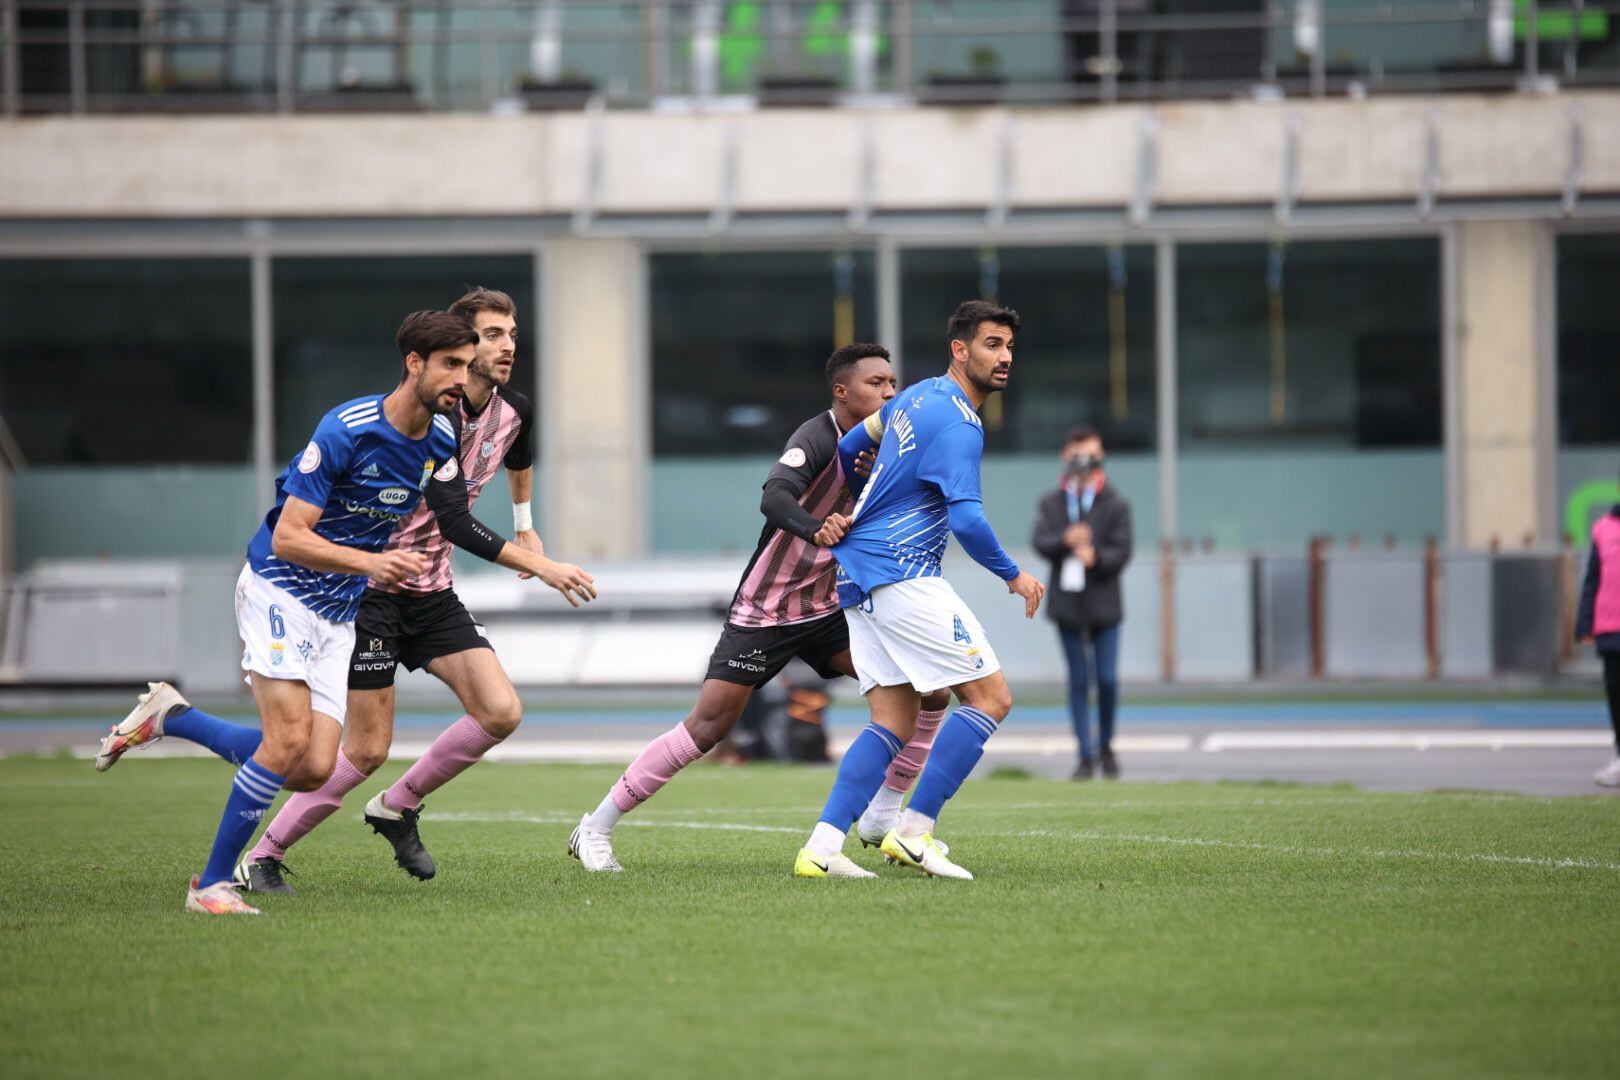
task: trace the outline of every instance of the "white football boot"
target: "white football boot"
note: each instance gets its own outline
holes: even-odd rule
[[[163,722],[166,715],[177,707],[189,707],[189,702],[172,686],[165,682],[148,683],[148,691],[139,697],[135,707],[121,722],[114,726],[102,742],[95,761],[96,771],[107,771],[130,749],[151,744],[163,737]]]
[[[611,841],[611,834],[595,829],[588,824],[590,814],[585,814],[570,836],[567,853],[577,859],[586,870],[592,872],[619,872],[624,869],[615,857]]]

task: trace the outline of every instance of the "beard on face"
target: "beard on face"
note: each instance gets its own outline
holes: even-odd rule
[[[459,393],[447,407],[444,403],[444,395],[450,388],[434,393],[424,386],[424,379],[420,376],[415,382],[415,393],[421,405],[431,412],[443,415],[451,413],[458,407],[460,400]]]

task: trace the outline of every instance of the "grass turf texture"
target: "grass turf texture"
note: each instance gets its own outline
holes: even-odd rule
[[[1335,1075],[1611,1075],[1620,986],[1620,802],[1449,794],[1412,795],[1270,785],[1140,785],[989,779],[967,784],[940,829],[977,882],[936,881],[884,867],[879,881],[795,881],[789,869],[832,778],[828,770],[693,768],[617,831],[623,875],[586,875],[563,851],[573,821],[599,798],[617,770],[581,766],[483,765],[430,799],[422,833],[441,870],[429,884],[408,879],[358,817],[363,800],[400,771],[389,767],[292,853],[298,897],[262,897],[263,918],[211,919],[182,912],[183,884],[204,858],[231,773],[221,762],[132,758],[100,777],[84,761],[0,760],[0,1058],[6,1075],[184,1075],[248,1069],[294,1075],[810,1076]],[[880,864],[852,839],[847,850],[868,867]]]

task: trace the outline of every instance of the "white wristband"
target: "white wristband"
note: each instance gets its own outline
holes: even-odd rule
[[[515,531],[533,531],[533,526],[531,507],[531,502],[513,503],[513,518]]]

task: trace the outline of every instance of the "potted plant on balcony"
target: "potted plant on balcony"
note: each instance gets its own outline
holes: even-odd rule
[[[925,103],[951,105],[978,105],[1000,103],[1007,81],[1000,68],[1000,58],[996,50],[986,45],[978,45],[969,52],[970,71],[965,73],[957,72],[935,72],[930,75],[922,97]]]
[[[810,71],[796,70],[763,73],[758,79],[757,94],[759,104],[764,107],[825,107],[834,104],[839,84],[833,76]]]
[[[533,74],[525,75],[518,84],[517,91],[530,111],[551,111],[583,108],[598,91],[598,82],[579,71],[567,68],[551,80]]]

